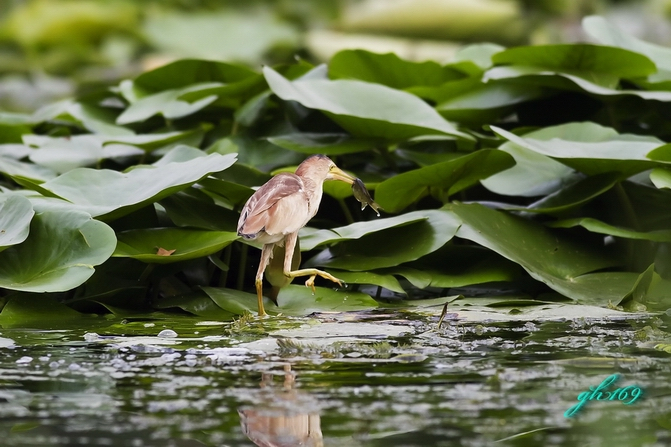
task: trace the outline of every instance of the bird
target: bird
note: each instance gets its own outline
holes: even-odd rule
[[[276,247],[284,247],[283,274],[289,282],[297,277],[308,276],[305,285],[315,291],[314,282],[317,275],[343,286],[341,281],[328,273],[314,268],[298,269],[291,268],[300,229],[304,227],[317,212],[323,195],[323,182],[329,180],[337,180],[353,185],[357,179],[344,172],[326,155],[313,155],[304,160],[297,168],[295,173],[278,173],[254,192],[242,209],[237,227],[237,235],[246,240],[253,240],[263,244],[260,261],[255,281],[258,303],[258,316],[265,316],[262,288],[263,275]]]

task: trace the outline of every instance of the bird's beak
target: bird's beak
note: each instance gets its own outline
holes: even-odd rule
[[[331,169],[327,178],[327,179],[332,180],[337,180],[345,182],[349,184],[353,184],[356,179],[343,171],[339,167],[335,167]]]

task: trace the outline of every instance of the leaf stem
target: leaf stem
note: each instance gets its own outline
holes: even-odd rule
[[[156,265],[157,264],[151,263],[147,264],[147,265],[142,273],[138,279],[138,282],[142,282],[146,281],[149,276],[153,271]]]
[[[242,290],[244,283],[247,261],[248,254],[248,250],[249,246],[245,244],[240,244],[242,245],[241,249],[239,266],[237,279],[236,284],[236,290]]]
[[[641,231],[640,223],[636,215],[630,199],[627,194],[620,181],[615,185],[615,189],[618,199],[623,210],[624,217],[628,226],[637,231]],[[625,239],[623,243],[626,251],[626,259],[629,260],[627,264],[629,269],[635,269],[636,259],[635,253],[636,251],[636,245],[637,241],[630,239]]]
[[[348,224],[350,224],[354,223],[354,220],[352,215],[344,200],[345,199],[338,199],[338,201],[343,212],[345,216],[345,218]]]
[[[222,262],[228,266],[230,266],[230,262],[232,253],[232,248],[233,244],[229,244],[222,252]],[[218,282],[219,287],[225,287],[228,279],[228,274],[229,270],[224,270],[220,272],[219,283]]]
[[[394,159],[390,154],[388,148],[375,148],[375,152],[376,150],[382,157],[386,163],[389,169],[390,169],[395,172],[398,170],[397,167],[396,163]]]
[[[641,231],[640,224],[638,219],[633,208],[631,201],[625,191],[620,182],[618,182],[615,186],[616,193],[618,197],[620,203],[624,211],[624,215],[628,224],[632,227],[631,228],[637,231]]]

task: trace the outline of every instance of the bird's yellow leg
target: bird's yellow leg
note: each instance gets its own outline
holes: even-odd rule
[[[268,264],[271,255],[273,250],[273,244],[265,244],[263,247],[260,261],[259,266],[256,277],[255,284],[257,293],[258,303],[258,315],[263,316],[267,315],[264,308],[263,299],[262,283],[263,277],[264,272]]]
[[[262,285],[262,281],[261,281],[257,279],[255,283],[256,287],[258,302],[258,314],[259,316],[263,316],[267,315],[264,308],[263,300]]]
[[[336,283],[340,286],[342,286],[342,281],[328,273],[314,268],[306,269],[292,270],[292,264],[293,252],[297,242],[298,233],[290,233],[285,240],[285,248],[284,275],[291,280],[294,278],[302,276],[309,276],[308,280],[305,282],[306,286],[311,288],[314,294],[315,290],[314,281],[317,275]]]

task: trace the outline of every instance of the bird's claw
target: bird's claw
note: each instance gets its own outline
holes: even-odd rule
[[[316,292],[316,289],[314,284],[317,274],[313,274],[307,279],[305,283],[306,287],[310,287],[312,290],[312,292],[313,296]],[[343,287],[343,282],[339,279],[323,271],[324,275],[319,275],[327,279],[331,280],[333,282],[337,283],[339,287]]]
[[[310,287],[312,290],[312,294],[315,295],[316,290],[315,288],[314,281],[316,277],[316,275],[312,275],[307,279],[305,283],[306,287]]]

